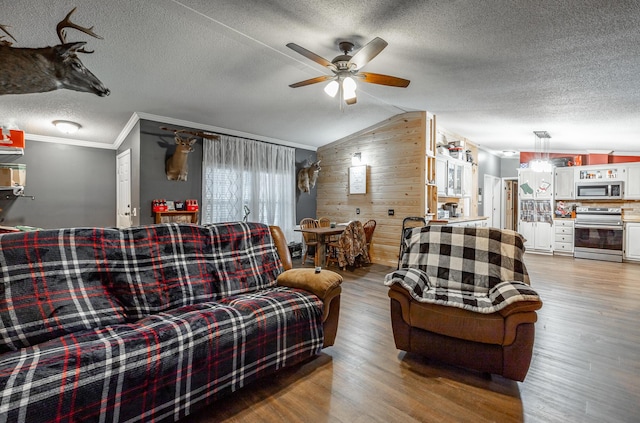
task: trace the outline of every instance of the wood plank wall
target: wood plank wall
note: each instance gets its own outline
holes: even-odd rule
[[[364,222],[370,219],[375,219],[377,224],[372,243],[371,255],[373,262],[395,267],[397,262],[402,221],[406,216],[424,216],[426,199],[425,188],[426,175],[425,170],[425,157],[426,141],[429,136],[429,126],[427,112],[411,112],[398,115],[364,130],[319,148],[316,157],[321,160],[321,170],[317,183],[317,217],[328,216],[332,221],[341,222],[356,220]],[[367,194],[349,194],[348,183],[348,172],[352,162],[352,155],[357,152],[361,152],[363,161],[367,166]],[[395,214],[388,217],[388,209],[393,209]],[[360,208],[360,214],[356,214],[356,208]]]

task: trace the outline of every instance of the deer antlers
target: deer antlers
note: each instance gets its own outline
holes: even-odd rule
[[[76,10],[75,6],[66,16],[63,20],[58,23],[56,27],[58,36],[62,44],[66,44],[66,32],[63,28],[72,28],[80,31],[98,39],[102,39],[104,38],[93,32],[93,26],[88,28],[82,27],[70,21],[71,16]],[[83,48],[76,51],[89,54],[95,51],[88,51]]]
[[[218,139],[219,137],[218,135],[210,134],[205,132],[199,131],[191,131],[183,129],[174,129],[166,127],[160,127],[160,129],[172,132],[177,136],[180,133],[188,134],[203,138],[210,139]]]
[[[8,36],[12,39],[17,42],[17,40],[8,32],[7,28],[11,26],[5,25],[1,25],[0,23],[0,30],[1,30]],[[4,39],[5,37],[4,35],[0,35],[0,45],[11,46],[13,43],[9,41]]]

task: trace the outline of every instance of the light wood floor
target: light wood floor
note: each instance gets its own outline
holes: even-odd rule
[[[532,282],[545,304],[538,314],[533,360],[526,380],[522,383],[436,363],[422,357],[396,350],[391,331],[387,290],[382,283],[385,274],[393,269],[378,265],[341,273],[344,277],[340,323],[336,345],[326,349],[318,357],[242,389],[189,417],[185,421],[198,423],[223,422],[551,422],[640,422],[640,264],[612,263],[542,255],[526,254],[526,262]]]

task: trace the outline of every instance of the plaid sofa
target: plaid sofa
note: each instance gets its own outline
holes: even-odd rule
[[[0,235],[0,422],[144,422],[175,421],[189,414],[196,404],[206,404],[265,375],[318,354],[323,345],[322,300],[307,291],[277,285],[276,278],[284,271],[268,227],[247,222],[202,226],[183,224],[152,225],[125,229],[77,228]]]
[[[543,305],[539,296],[530,286],[530,280],[523,259],[525,249],[522,236],[513,231],[490,228],[470,228],[434,225],[406,230],[403,236],[404,253],[400,259],[399,269],[386,275],[384,284],[390,287],[392,323],[396,345],[399,349],[420,353],[449,363],[497,374],[516,380],[523,380],[527,372],[532,354],[534,331],[533,325],[537,319],[536,311]]]

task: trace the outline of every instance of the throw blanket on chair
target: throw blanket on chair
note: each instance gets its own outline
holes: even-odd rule
[[[476,312],[489,314],[500,310],[517,301],[540,300],[537,294],[529,285],[529,277],[523,262],[524,244],[522,236],[514,231],[491,228],[471,228],[440,226],[427,226],[406,231],[404,235],[405,251],[401,259],[401,268],[385,276],[385,285],[390,286],[397,283],[409,291],[413,298],[421,302],[452,306]]]
[[[364,229],[362,223],[359,221],[351,221],[343,233],[338,240],[339,247],[337,251],[337,257],[340,268],[344,268],[347,264],[350,266],[356,266],[369,263],[370,262]]]

